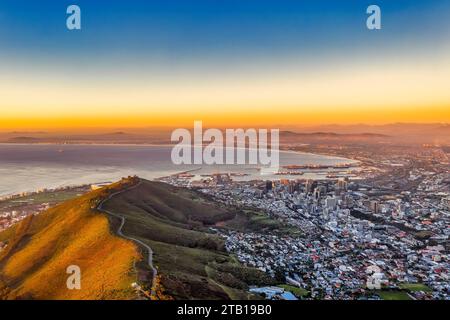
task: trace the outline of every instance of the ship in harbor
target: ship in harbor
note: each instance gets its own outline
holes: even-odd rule
[[[329,165],[315,164],[295,165],[288,165],[282,166],[282,168],[290,170],[305,169],[348,169],[355,165],[354,164],[346,163],[342,164]]]
[[[302,175],[305,173],[301,171],[280,171],[274,174],[279,175]]]

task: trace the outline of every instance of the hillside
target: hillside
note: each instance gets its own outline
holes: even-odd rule
[[[130,283],[137,282],[150,293],[152,267],[148,263],[148,251],[141,245],[136,244],[135,238],[152,248],[153,267],[158,269],[156,299],[247,299],[256,297],[248,293],[248,285],[273,284],[273,280],[261,271],[243,266],[224,250],[224,240],[209,232],[209,227],[217,224],[230,229],[246,228],[253,221],[252,228],[260,229],[279,227],[268,219],[262,219],[257,213],[241,212],[223,208],[195,191],[175,187],[159,182],[152,182],[140,179],[128,179],[63,203],[36,216],[30,217],[0,234],[0,241],[8,243],[7,248],[0,252],[0,299],[133,299],[137,297]],[[66,286],[66,268],[70,265],[79,265],[82,271],[82,290],[68,290]],[[119,216],[126,218],[119,235],[133,239],[133,243],[117,235],[121,223]],[[101,211],[95,208],[103,200]]]
[[[114,197],[105,203],[105,209],[125,217],[126,222],[123,228],[123,233],[128,236],[132,236],[142,241],[151,247],[154,253],[153,259],[159,273],[162,287],[166,295],[176,299],[247,299],[252,297],[247,290],[249,285],[270,284],[274,281],[261,271],[243,266],[225,251],[223,239],[207,232],[209,226],[224,221],[233,221],[239,213],[232,212],[219,206],[198,193],[190,190],[175,187],[159,182],[142,181],[138,187],[120,194]]]
[[[67,201],[36,216],[31,216],[11,228],[0,233],[0,241],[6,242],[8,246],[0,254],[0,298],[5,299],[135,299],[135,294],[130,285],[137,278],[133,266],[134,262],[140,259],[140,254],[134,244],[112,234],[108,220],[106,216],[91,208],[109,190],[97,190],[72,200]],[[66,284],[67,277],[66,268],[70,265],[78,265],[81,269],[81,290],[68,290]],[[107,188],[111,190],[123,187],[118,183]]]
[[[321,131],[315,132],[302,132],[284,131],[280,131],[280,143],[285,144],[305,143],[308,144],[333,143],[347,144],[348,143],[373,143],[386,142],[392,140],[391,136],[378,133],[369,133],[365,132],[361,133],[339,133],[326,131],[326,132]]]

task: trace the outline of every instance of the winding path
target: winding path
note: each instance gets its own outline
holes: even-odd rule
[[[127,236],[123,234],[122,229],[126,221],[125,217],[118,214],[112,212],[103,208],[104,203],[109,200],[113,197],[117,195],[136,188],[143,182],[141,181],[134,186],[112,193],[106,198],[101,201],[97,207],[97,210],[118,218],[121,219],[121,224],[117,230],[117,234],[122,237],[129,240],[133,241],[144,247],[148,252],[148,259],[147,263],[152,270],[153,275],[152,278],[151,295],[154,296],[155,294],[155,290],[154,286],[156,283],[157,270],[153,264],[153,251],[150,246],[149,246],[140,240],[132,237]]]

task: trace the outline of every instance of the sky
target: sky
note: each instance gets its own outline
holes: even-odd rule
[[[333,123],[450,122],[450,0],[404,0],[386,1],[344,0],[340,1],[322,0],[297,1],[279,0],[217,0],[109,1],[91,0],[49,1],[1,0],[0,8],[0,128],[48,128],[52,127],[192,125],[192,120],[201,120],[208,125],[324,124]],[[366,9],[371,3],[381,7],[382,30],[368,30],[366,26]],[[67,30],[66,25],[66,7],[75,3],[81,7],[81,30]]]

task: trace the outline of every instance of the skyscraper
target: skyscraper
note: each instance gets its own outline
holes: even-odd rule
[[[380,211],[380,206],[378,201],[372,200],[370,203],[370,207],[371,211],[375,214],[378,214]]]

